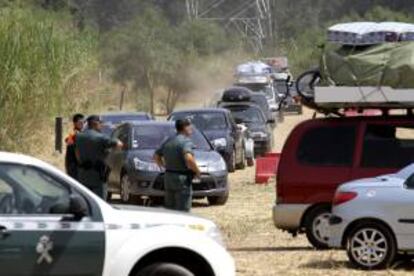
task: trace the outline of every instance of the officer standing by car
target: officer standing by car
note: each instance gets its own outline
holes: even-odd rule
[[[87,118],[87,129],[83,132],[78,134],[76,138],[76,149],[77,159],[79,163],[79,181],[97,195],[105,200],[107,195],[107,174],[108,170],[105,161],[108,149],[115,148],[121,149],[123,147],[123,143],[116,139],[111,139],[102,133],[101,134],[102,122],[99,116],[95,115],[92,115]]]
[[[165,196],[165,207],[169,209],[188,212],[191,210],[192,194],[192,182],[194,177],[200,178],[201,172],[195,161],[193,150],[194,146],[190,138],[193,130],[191,122],[187,119],[175,121],[175,126],[178,134],[168,139],[156,152],[154,156],[154,160],[160,167],[164,167],[166,171],[164,178]]]
[[[76,135],[83,130],[84,124],[84,115],[79,113],[76,113],[72,118],[73,125],[73,129],[70,133],[65,139],[66,147],[65,161],[65,165],[66,173],[70,176],[75,179],[78,179],[78,163],[76,158],[75,149],[75,145]]]

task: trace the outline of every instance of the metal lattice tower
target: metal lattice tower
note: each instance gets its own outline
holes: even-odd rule
[[[236,30],[242,34],[252,46],[255,51],[259,52],[263,49],[264,41],[272,38],[272,23],[271,0],[238,0],[237,7],[231,10],[225,11],[226,4],[234,3],[234,0],[186,0],[186,4],[187,16],[192,20],[205,20],[220,21],[223,26],[230,31]]]

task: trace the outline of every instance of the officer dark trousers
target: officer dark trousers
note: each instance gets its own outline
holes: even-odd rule
[[[175,210],[188,212],[191,210],[192,198],[192,175],[188,174],[182,174],[178,173],[166,172],[164,181],[165,185],[165,208]]]

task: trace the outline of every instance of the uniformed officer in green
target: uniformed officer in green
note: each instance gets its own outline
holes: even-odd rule
[[[178,120],[174,123],[178,134],[168,139],[156,152],[154,156],[154,160],[160,167],[164,167],[166,171],[164,178],[165,196],[165,207],[169,209],[188,212],[191,210],[192,196],[192,182],[194,177],[200,178],[200,170],[197,165],[194,157],[193,150],[194,146],[190,138],[193,131],[191,123],[188,119]]]
[[[110,148],[122,148],[123,146],[122,142],[116,139],[111,139],[107,136],[101,133],[102,126],[102,122],[99,116],[95,115],[92,115],[87,118],[87,129],[83,132],[78,134],[76,140],[76,153],[79,164],[79,181],[88,188],[100,197],[105,200],[107,193],[107,167],[105,163],[105,159]]]

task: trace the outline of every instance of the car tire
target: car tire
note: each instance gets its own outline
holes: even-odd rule
[[[108,191],[106,195],[106,201],[109,202],[112,200],[112,194],[113,196],[112,192],[110,192]]]
[[[210,205],[217,206],[225,205],[227,202],[229,197],[229,193],[224,194],[226,195],[220,196],[211,196],[207,198]]]
[[[242,152],[241,161],[236,165],[236,169],[241,170],[245,169],[246,165],[246,160],[245,151],[243,147]]]
[[[150,206],[160,206],[164,205],[164,197],[150,197]]]
[[[301,104],[298,109],[298,115],[302,115],[303,113],[303,107]]]
[[[284,121],[284,111],[280,109],[279,109],[278,113],[277,120],[279,123],[283,123]]]
[[[229,157],[228,156],[227,165],[228,172],[235,172],[236,168],[236,153],[234,149],[233,149]]]
[[[397,252],[397,246],[393,234],[389,228],[377,222],[367,222],[358,224],[350,233],[347,238],[346,250],[349,259],[352,265],[358,268],[368,270],[385,269],[391,266],[395,260]]]
[[[329,247],[327,243],[328,239],[328,233],[326,233],[329,225],[329,218],[331,214],[330,212],[330,208],[326,206],[321,206],[313,209],[308,213],[306,215],[304,222],[306,236],[311,245],[317,249],[328,249]]]
[[[137,273],[136,276],[195,276],[195,274],[190,271],[186,268],[182,266],[176,264],[170,263],[155,263],[144,268]]]
[[[254,158],[248,158],[247,161],[247,166],[249,167],[253,167],[255,163],[254,160]]]
[[[132,203],[133,199],[133,195],[131,195],[130,190],[131,183],[129,177],[127,173],[123,174],[121,178],[120,189],[120,198],[123,203]]]

